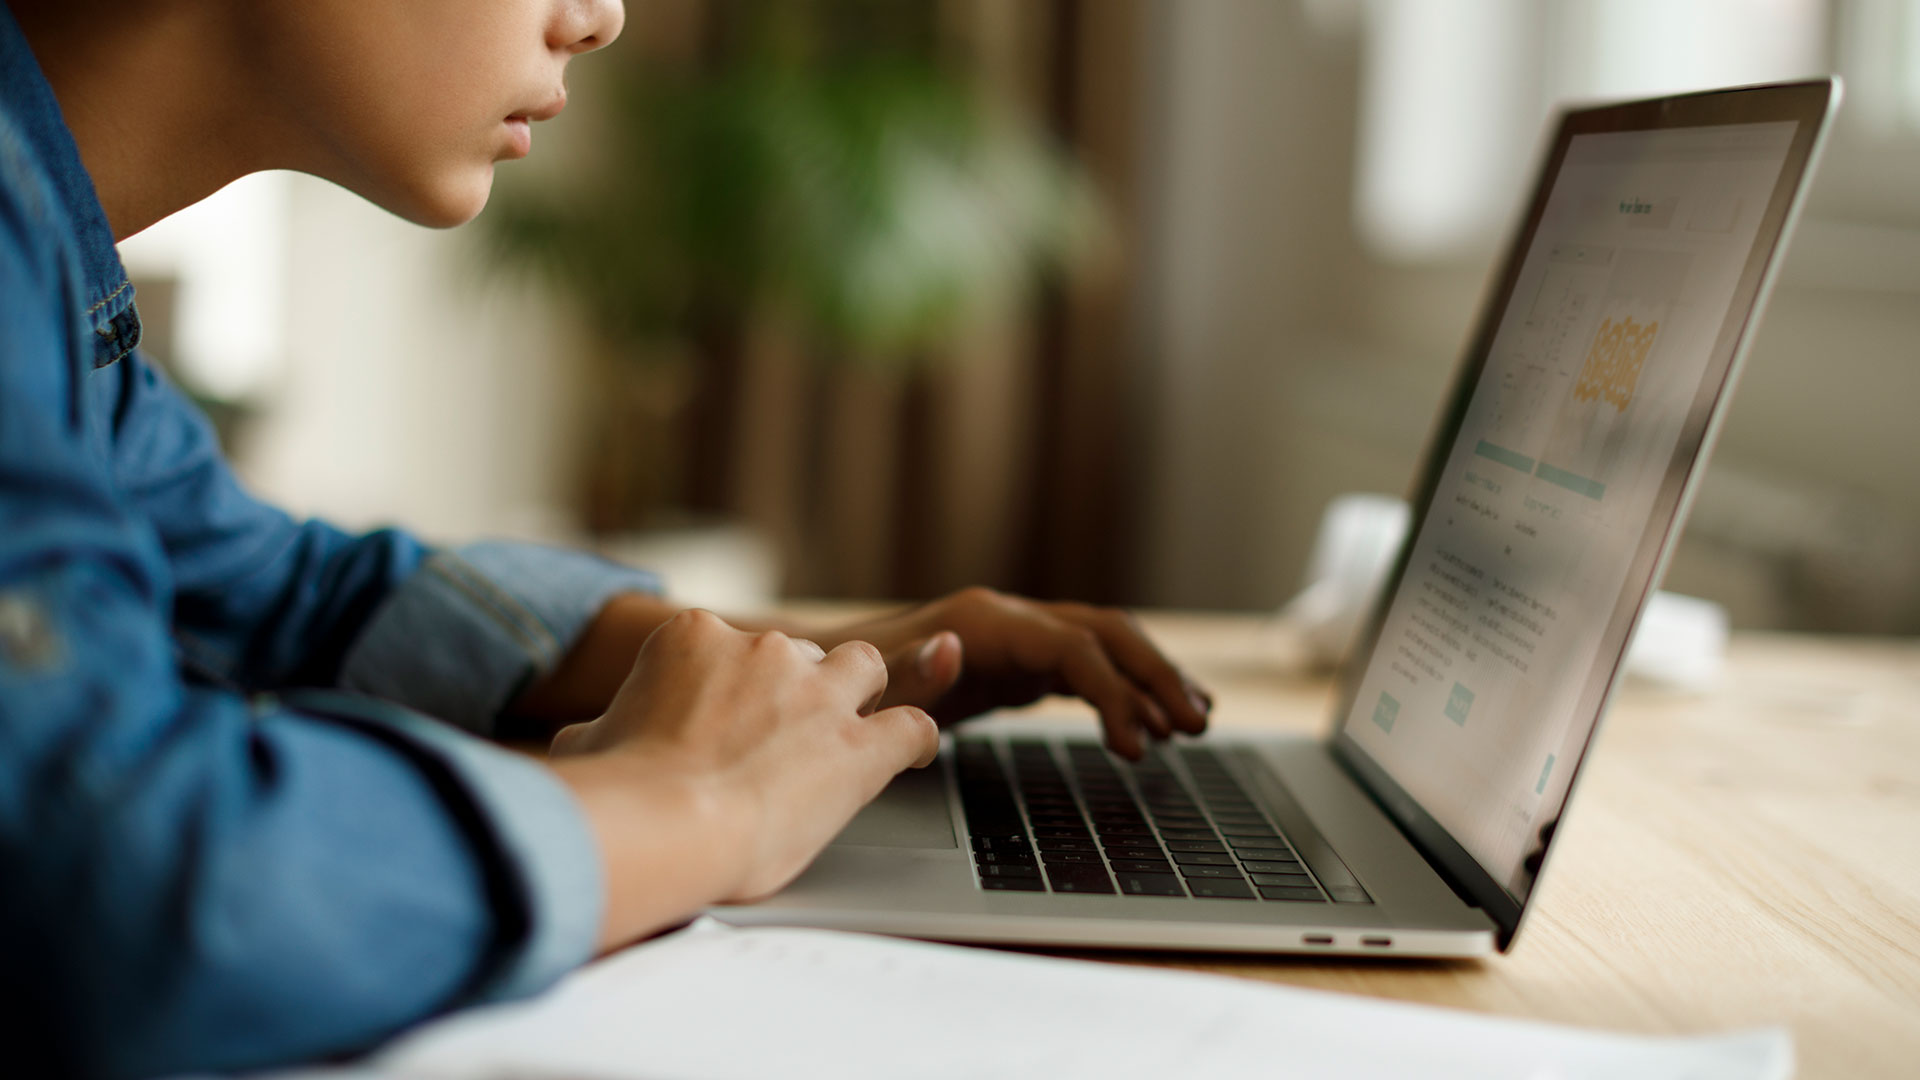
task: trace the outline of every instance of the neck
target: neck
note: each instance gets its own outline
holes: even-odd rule
[[[235,105],[246,100],[211,46],[221,39],[205,14],[216,6],[150,0],[140,3],[105,0],[13,0],[13,11],[54,91],[117,241],[123,240],[263,166],[249,146],[249,126]]]

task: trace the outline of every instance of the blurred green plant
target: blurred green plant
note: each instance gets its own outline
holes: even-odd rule
[[[864,0],[734,4],[748,30],[738,53],[689,72],[629,64],[611,74],[612,122],[596,152],[600,161],[571,184],[537,193],[505,190],[485,218],[496,263],[542,275],[573,299],[613,340],[687,339],[712,326],[772,313],[826,356],[878,364],[906,363],[975,323],[1003,316],[1051,273],[1096,251],[1106,230],[1093,187],[1071,158],[1024,117],[931,59],[885,40],[819,45],[871,9]]]

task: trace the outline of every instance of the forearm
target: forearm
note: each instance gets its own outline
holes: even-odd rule
[[[713,784],[681,775],[666,775],[629,755],[609,754],[552,760],[553,771],[572,790],[599,844],[605,881],[605,903],[597,949],[606,952],[667,929],[735,893],[742,858],[736,807],[722,797]]]

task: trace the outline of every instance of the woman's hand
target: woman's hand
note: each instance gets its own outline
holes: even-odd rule
[[[684,611],[667,620],[647,641],[607,711],[596,720],[563,728],[552,741],[551,765],[578,796],[598,836],[609,881],[603,945],[622,944],[715,902],[753,899],[775,892],[799,874],[840,829],[902,769],[930,764],[938,750],[938,730],[924,710],[908,705],[881,708],[888,672],[877,648],[855,640],[826,652],[818,645],[777,632],[744,633],[706,611]]]
[[[1131,615],[1119,610],[1074,603],[1047,603],[973,587],[900,613],[837,628],[819,635],[824,642],[864,640],[885,654],[889,680],[882,706],[911,705],[924,709],[944,725],[996,708],[1027,704],[1050,692],[1082,696],[1098,710],[1109,747],[1126,758],[1140,759],[1146,738],[1164,739],[1177,731],[1196,735],[1205,730],[1212,699],[1154,646]]]

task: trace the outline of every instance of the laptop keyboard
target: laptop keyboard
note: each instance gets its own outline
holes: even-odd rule
[[[1091,740],[1008,740],[1003,755],[990,738],[971,737],[954,742],[958,779],[979,886],[987,890],[1312,903],[1326,903],[1329,898],[1286,837],[1241,786],[1212,748],[1155,748],[1138,765],[1119,759]]]

